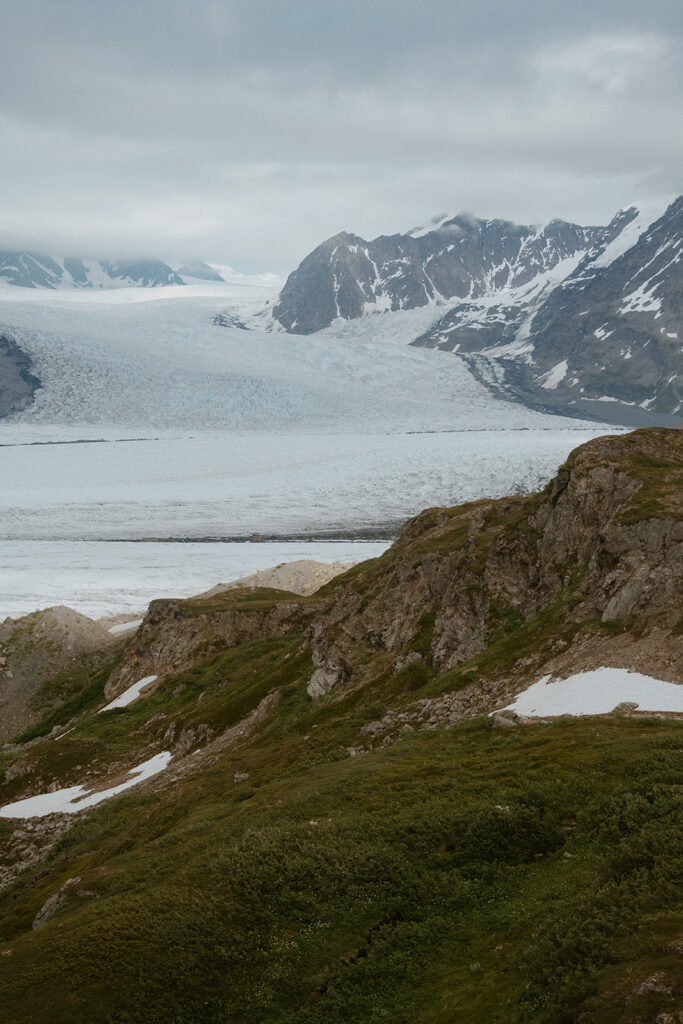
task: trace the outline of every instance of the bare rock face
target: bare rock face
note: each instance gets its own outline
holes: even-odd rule
[[[161,600],[153,602],[133,642],[105,685],[105,696],[110,700],[147,675],[163,675],[172,672],[181,672],[207,656],[207,651],[229,648],[248,641],[270,636],[283,636],[319,609],[292,601],[258,601],[252,599],[260,592],[252,587],[202,600]]]
[[[40,386],[40,381],[32,372],[32,363],[29,357],[12,338],[3,333],[0,337],[0,418],[21,411],[32,403],[36,391]]]
[[[349,668],[337,647],[330,640],[322,624],[318,623],[312,629],[311,646],[312,656],[315,669],[307,686],[307,693],[313,698],[325,695],[339,685],[344,683],[350,674]]]
[[[354,675],[354,644],[360,640],[394,655],[396,665],[409,665],[414,639],[430,629],[429,660],[438,671],[449,670],[485,650],[494,636],[519,627],[560,602],[577,622],[592,619],[608,622],[648,621],[679,606],[683,587],[683,524],[681,520],[681,490],[683,463],[683,432],[654,428],[615,438],[598,439],[578,449],[541,495],[474,504],[450,510],[428,510],[409,522],[384,563],[336,589],[332,608],[313,626],[311,644],[316,668],[308,692],[328,692]],[[327,638],[326,625],[335,626],[335,644]]]
[[[0,624],[0,742],[9,740],[41,717],[45,707],[40,705],[42,688],[50,679],[85,665],[93,670],[111,659],[121,643],[117,637],[109,633],[106,627],[67,607],[55,606],[15,619],[8,618]]]
[[[517,225],[503,220],[485,220],[462,214],[409,233],[378,237],[371,241],[342,231],[316,248],[289,277],[273,310],[275,318],[291,333],[308,334],[328,326],[335,318],[354,319],[374,310],[410,309],[438,301],[484,295],[497,289],[519,286],[577,252],[581,253],[602,235],[603,228],[585,227],[555,220],[541,228]]]
[[[50,896],[36,916],[33,922],[32,929],[36,930],[46,924],[55,913],[65,904],[70,892],[80,881],[80,877],[75,877],[67,880],[59,891]]]

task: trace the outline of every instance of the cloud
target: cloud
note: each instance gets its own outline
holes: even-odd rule
[[[683,138],[670,128],[679,122],[682,93],[680,4],[651,0],[646,9],[630,0],[565,5],[553,0],[484,0],[476,6],[429,0],[419,7],[407,0],[286,0],[201,0],[191,5],[177,1],[26,0],[8,10],[0,39],[0,139],[4,182],[0,195],[0,240],[21,235],[35,246],[102,255],[143,252],[172,259],[199,256],[249,270],[288,271],[312,246],[343,228],[369,236],[427,222],[435,210],[468,208],[477,214],[535,222],[555,215],[592,223],[604,221],[633,197],[682,190]]]
[[[551,86],[581,90],[586,88],[614,96],[662,83],[674,68],[675,55],[670,40],[656,33],[622,33],[618,34],[601,34],[548,45],[539,49],[531,63],[543,81]]]

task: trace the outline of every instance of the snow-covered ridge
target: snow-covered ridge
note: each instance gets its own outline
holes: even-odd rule
[[[0,294],[20,289],[76,292],[80,291],[142,288],[146,289],[190,285],[206,282],[223,285],[242,285],[273,289],[281,286],[282,282],[278,275],[268,273],[252,275],[243,274],[228,265],[207,263],[199,259],[191,260],[176,268],[161,260],[136,258],[116,261],[25,252],[0,250]]]
[[[613,240],[608,243],[591,261],[593,268],[604,268],[609,266],[633,247],[652,224],[663,216],[675,200],[676,196],[671,196],[659,201],[639,201],[621,209],[615,216],[615,220],[625,220],[625,224]]]
[[[0,252],[0,281],[6,287],[57,289],[102,289],[136,287],[152,288],[167,285],[181,285],[185,282],[170,266],[161,260],[147,259],[137,259],[112,262],[107,260],[48,255],[24,252],[6,252]]]
[[[440,215],[427,225],[401,235],[382,236],[370,241],[343,231],[314,250],[288,279],[273,310],[275,317],[289,333],[310,334],[339,319],[352,319],[374,313],[434,306],[442,307],[492,296],[506,290],[517,289],[552,272],[557,265],[573,257],[581,258],[590,246],[598,241],[603,228],[585,227],[556,220],[541,225],[523,226],[500,220],[482,220],[464,212],[455,216]]]

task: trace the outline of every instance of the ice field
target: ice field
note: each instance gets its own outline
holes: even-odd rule
[[[292,543],[119,543],[68,541],[0,541],[0,622],[7,616],[15,618],[41,608],[64,604],[92,618],[143,612],[151,600],[160,597],[188,597],[199,593],[218,583],[225,583],[286,562],[309,559],[325,562],[361,561],[381,554],[388,545],[384,542]]]
[[[576,445],[608,431],[605,426],[540,414],[494,397],[471,376],[463,361],[448,352],[411,348],[408,343],[444,310],[434,307],[337,323],[312,337],[268,331],[267,289],[244,285],[70,293],[5,291],[0,294],[0,330],[9,333],[31,356],[42,387],[29,410],[0,421],[0,565],[4,566],[0,594],[6,608],[15,597],[35,594],[34,608],[57,601],[47,583],[42,556],[23,568],[19,578],[9,573],[14,543],[184,538],[225,539],[253,534],[325,536],[330,530],[352,537],[367,528],[387,527],[389,533],[405,518],[425,507],[534,489],[545,482]],[[169,585],[192,559],[193,545],[158,545],[162,585]],[[93,575],[103,571],[112,554],[93,542],[89,548]],[[225,565],[203,579],[198,589],[244,574]],[[221,312],[251,328],[223,327],[211,322]],[[50,602],[41,597],[41,586],[50,590]],[[175,548],[169,571],[167,548]],[[137,594],[132,576],[126,585]]]

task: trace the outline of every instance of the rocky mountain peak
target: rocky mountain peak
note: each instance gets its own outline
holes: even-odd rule
[[[298,269],[290,275],[273,310],[274,317],[290,333],[309,334],[326,327],[336,319],[354,319],[374,312],[393,311],[428,305],[444,305],[456,300],[485,295],[493,291],[522,285],[578,252],[582,253],[603,229],[585,228],[558,220],[541,227],[520,226],[504,220],[481,220],[465,212],[449,218],[438,218],[431,225],[402,234],[382,236],[370,241],[344,231],[327,240],[304,259]]]

